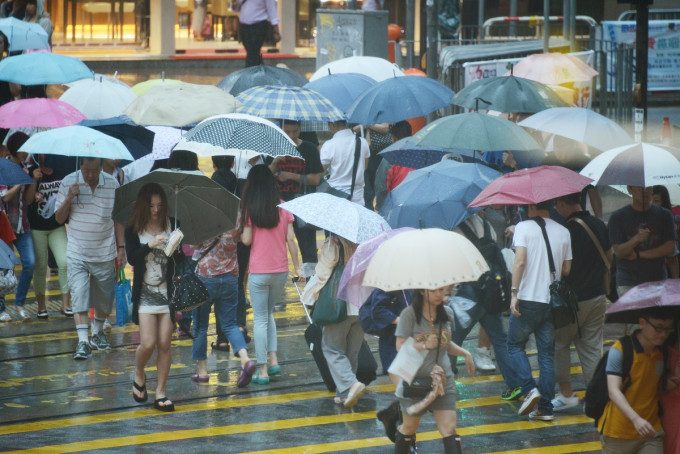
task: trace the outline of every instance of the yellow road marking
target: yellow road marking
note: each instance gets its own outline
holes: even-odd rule
[[[492,453],[489,454],[563,454],[593,451],[599,451],[603,448],[600,442],[589,442],[585,443],[562,445],[558,445],[536,448],[530,448],[519,450],[504,451]]]

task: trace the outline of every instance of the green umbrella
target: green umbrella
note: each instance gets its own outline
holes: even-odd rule
[[[458,149],[477,150],[490,152],[498,151],[538,150],[542,148],[526,131],[512,122],[504,119],[481,113],[474,112],[443,117],[429,124],[419,131],[411,140],[414,145],[426,146],[449,149]]]
[[[169,207],[168,214],[178,220],[184,237],[184,242],[188,244],[196,244],[221,234],[235,227],[239,208],[239,199],[199,171],[186,171],[158,169],[142,177],[122,186],[116,190],[113,217],[119,223],[127,225],[141,187],[150,182],[158,183],[166,192]]]

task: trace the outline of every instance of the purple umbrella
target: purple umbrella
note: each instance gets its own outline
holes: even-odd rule
[[[371,259],[378,248],[382,243],[397,234],[414,229],[409,227],[405,227],[386,231],[360,244],[357,248],[355,252],[347,263],[342,275],[338,290],[338,297],[360,308],[374,289],[373,287],[366,287],[362,286],[363,277],[366,270]]]
[[[680,279],[666,279],[668,280],[643,283],[633,288],[626,293],[607,309],[606,314],[606,323],[638,323],[640,315],[647,309],[658,307],[674,307],[680,314]]]

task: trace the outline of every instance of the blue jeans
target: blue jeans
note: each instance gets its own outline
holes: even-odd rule
[[[510,316],[507,345],[510,359],[517,373],[522,390],[523,395],[527,395],[536,386],[542,397],[538,407],[541,412],[552,414],[553,408],[551,401],[554,396],[554,329],[549,304],[519,300],[519,307],[520,317]],[[526,342],[533,332],[538,352],[539,378],[538,387],[532,377],[530,364],[525,351]]]
[[[288,271],[279,273],[250,273],[248,281],[254,320],[254,336],[256,356],[258,364],[267,364],[267,358],[268,352],[277,352],[277,336],[275,320],[273,314],[274,306],[278,303],[282,293],[288,276]]]
[[[15,305],[19,307],[23,307],[33,276],[35,261],[34,249],[32,236],[30,231],[20,234],[16,234],[16,238],[14,245],[19,253],[22,265],[22,269],[15,296]]]
[[[242,334],[236,322],[236,310],[238,302],[237,277],[230,273],[208,278],[199,277],[208,290],[210,297],[208,301],[193,311],[193,329],[192,360],[207,360],[207,333],[211,308],[214,304],[216,314],[222,329],[232,346],[234,352],[247,348]]]

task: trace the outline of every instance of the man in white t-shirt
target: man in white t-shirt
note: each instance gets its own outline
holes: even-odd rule
[[[532,219],[518,223],[515,227],[513,241],[515,248],[515,260],[512,275],[511,317],[509,321],[508,340],[508,354],[516,372],[525,398],[518,412],[519,416],[529,414],[530,419],[543,420],[554,420],[552,401],[554,394],[554,328],[551,316],[549,288],[552,281],[569,274],[571,267],[571,242],[569,230],[549,218],[549,210],[553,201],[547,201],[528,206],[528,214],[530,218],[540,217],[544,223],[551,248],[555,269],[555,277],[551,276],[546,244],[540,225]],[[525,350],[526,343],[533,332],[538,352],[539,377],[538,386],[532,376],[531,369]]]
[[[327,182],[332,188],[342,191],[348,194],[352,193],[352,179],[356,142],[355,134],[349,128],[346,121],[328,122],[333,137],[324,143],[320,151],[320,157],[321,163],[326,171],[330,170],[330,176]],[[355,183],[351,201],[364,206],[364,171],[367,165],[370,153],[368,144],[365,139],[360,138],[360,150]]]

